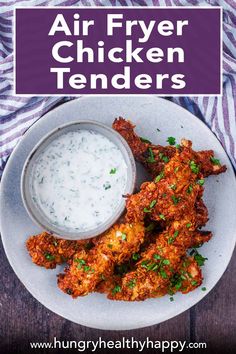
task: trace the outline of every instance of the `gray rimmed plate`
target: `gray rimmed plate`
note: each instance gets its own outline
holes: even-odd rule
[[[48,113],[29,130],[17,146],[8,162],[3,176],[1,188],[1,227],[3,244],[9,261],[18,277],[35,298],[52,311],[70,320],[80,324],[95,328],[115,330],[138,328],[159,323],[183,312],[198,302],[213,288],[224,272],[230,260],[234,248],[236,236],[236,182],[234,172],[226,153],[212,132],[198,119],[182,108],[166,100],[150,96],[144,97],[84,97],[65,104]],[[169,296],[157,299],[151,299],[144,302],[114,302],[106,299],[104,295],[95,293],[82,298],[74,299],[57,289],[56,276],[64,267],[59,267],[55,270],[46,270],[34,265],[27,253],[25,246],[25,242],[28,236],[40,232],[28,216],[23,206],[20,193],[20,178],[23,165],[28,154],[38,140],[49,131],[64,123],[78,119],[94,119],[111,126],[114,117],[122,116],[131,120],[137,125],[137,131],[140,135],[149,139],[156,143],[165,145],[168,136],[174,136],[178,141],[183,137],[193,140],[194,149],[214,149],[216,156],[229,168],[225,174],[210,177],[206,179],[204,199],[209,211],[210,220],[205,228],[213,231],[214,236],[212,240],[201,248],[201,254],[209,259],[203,268],[204,280],[203,286],[208,290],[203,292],[200,288],[186,295],[176,294],[174,303],[169,301]],[[144,172],[139,166],[138,171],[139,182],[143,179]]]

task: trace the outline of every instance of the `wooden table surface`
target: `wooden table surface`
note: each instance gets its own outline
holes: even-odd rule
[[[101,337],[105,340],[117,340],[123,337],[129,338],[133,336],[137,340],[144,340],[147,336],[152,340],[185,340],[191,342],[207,342],[207,350],[191,350],[191,353],[236,353],[236,307],[235,302],[236,278],[233,272],[236,266],[236,251],[232,258],[229,267],[221,279],[212,291],[199,303],[191,309],[172,319],[160,324],[138,330],[122,331],[106,331],[93,329],[78,325],[62,318],[48,310],[36,300],[31,295],[20,282],[9,265],[1,243],[0,248],[0,273],[2,279],[0,295],[0,353],[6,354],[11,353],[29,353],[29,341],[50,341],[54,337],[63,340],[95,340]],[[97,352],[107,353],[109,352],[124,353],[133,352],[130,350],[113,350],[109,349]],[[63,350],[51,350],[51,353],[64,352]],[[156,350],[149,350],[149,352],[160,352]],[[74,350],[65,350],[65,352],[71,352]],[[37,353],[37,350],[32,350],[33,353]]]

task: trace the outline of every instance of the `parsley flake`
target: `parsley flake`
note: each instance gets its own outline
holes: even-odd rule
[[[121,237],[124,242],[127,238],[127,235],[124,233],[122,233]]]
[[[153,208],[156,204],[157,201],[156,200],[152,200],[152,201],[149,206],[151,208]]]
[[[116,168],[112,168],[110,171],[110,174],[115,174],[117,170]]]
[[[167,138],[167,143],[168,141],[169,145],[175,145],[176,143],[176,139],[173,137],[171,136]]]
[[[141,256],[137,253],[135,253],[132,255],[132,259],[135,261],[137,261],[140,257]]]
[[[164,176],[164,172],[162,172],[155,178],[155,182],[158,183]]]
[[[113,295],[121,291],[121,287],[118,285],[117,285],[113,288],[112,293]]]
[[[151,163],[155,163],[156,162],[153,151],[151,148],[148,148],[149,153],[149,157],[147,158],[147,162]]]
[[[180,199],[180,198],[173,195],[171,196],[173,197],[171,197],[174,204],[175,205],[177,205],[179,203]]]
[[[48,261],[53,261],[55,258],[55,256],[50,253],[45,253],[45,259],[50,260]]]
[[[198,184],[201,186],[203,186],[205,181],[203,180],[205,179],[201,179],[197,181],[197,185]]]
[[[191,160],[189,164],[190,168],[191,169],[193,173],[198,174],[199,172],[199,166],[194,162],[196,161]]]
[[[213,157],[210,158],[210,159],[214,166],[215,165],[220,165],[221,164],[219,159],[217,159]]]

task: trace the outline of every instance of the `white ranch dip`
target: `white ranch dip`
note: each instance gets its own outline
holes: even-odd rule
[[[123,156],[119,148],[106,137],[96,132],[88,130],[77,130],[79,131],[69,132],[64,134],[52,141],[36,160],[32,176],[32,187],[33,199],[36,204],[53,224],[63,228],[84,231],[92,230],[109,219],[113,215],[115,210],[121,203],[127,180],[127,167]]]

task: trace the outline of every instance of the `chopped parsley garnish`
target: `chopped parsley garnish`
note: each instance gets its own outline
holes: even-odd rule
[[[112,244],[109,244],[107,245],[110,249],[114,246]]]
[[[199,266],[204,266],[205,261],[208,260],[208,259],[204,257],[196,251],[194,252],[196,252],[194,256],[194,258]]]
[[[111,188],[111,186],[108,182],[104,184],[103,185],[104,189],[106,190]]]
[[[154,254],[153,257],[154,259],[159,260],[161,259],[161,256],[158,254]]]
[[[179,233],[179,231],[177,230],[175,231],[173,236],[168,238],[168,244],[172,244],[178,235]]]
[[[166,163],[169,161],[169,158],[162,153],[159,153],[159,155],[160,159]]]
[[[86,263],[84,259],[80,259],[76,258],[75,261],[75,262],[79,263],[78,264],[77,268],[80,269],[83,267],[86,267]]]
[[[163,220],[165,220],[165,216],[163,214],[159,214],[159,218]]]
[[[85,264],[84,269],[84,271],[87,272],[92,268],[90,266],[86,266]]]
[[[121,291],[121,287],[118,285],[116,285],[113,289],[112,291],[113,295]]]
[[[186,228],[190,228],[192,224],[193,223],[187,223],[186,226]]]
[[[149,208],[146,207],[142,210],[146,213],[150,213],[152,208],[154,207],[157,201],[156,200],[152,200],[149,206]]]
[[[221,164],[219,159],[217,159],[213,157],[210,158],[210,159],[213,164],[216,165],[220,165]]]
[[[180,144],[176,144],[176,148],[179,149],[181,148],[181,145]]]
[[[174,301],[174,297],[172,296],[168,299],[172,302]]]
[[[176,143],[176,139],[173,137],[171,136],[167,138],[167,143],[168,141],[169,145],[175,145]]]
[[[177,205],[179,203],[180,199],[180,198],[173,195],[171,196],[173,197],[171,197],[174,204],[175,205]]]
[[[191,285],[195,286],[199,284],[198,283],[196,280],[192,280],[194,281],[191,281]]]
[[[135,253],[132,255],[132,259],[135,261],[137,261],[140,257],[141,256],[137,253]]]
[[[192,185],[189,185],[188,190],[187,188],[187,193],[190,194],[191,194],[191,193],[193,189]]]
[[[127,239],[127,235],[124,233],[122,233],[121,237],[123,241]]]
[[[171,262],[167,259],[164,259],[162,263],[165,265],[169,265],[170,263]]]
[[[203,180],[205,179],[200,179],[197,181],[197,185],[198,184],[201,186],[203,186],[205,181]]]
[[[156,200],[152,200],[152,202],[151,202],[149,207],[152,208],[154,207],[157,201]]]
[[[176,290],[179,290],[180,289],[182,285],[182,282],[179,278],[175,285]]]
[[[162,269],[161,268],[159,272],[162,278],[167,279],[167,275],[166,272]]]
[[[162,172],[155,178],[155,182],[158,183],[164,176],[164,172]]]
[[[145,207],[143,210],[145,213],[150,213],[151,211],[151,210]]]
[[[110,171],[110,174],[115,174],[117,170],[116,168],[112,168]]]
[[[50,261],[53,261],[55,258],[55,256],[50,253],[45,253],[45,258]]]
[[[190,253],[190,256],[194,256],[194,258],[199,266],[203,266],[206,260],[208,260],[208,259],[202,256],[196,249],[192,249]]]
[[[173,185],[169,185],[169,188],[173,190],[176,190],[176,186],[177,188],[176,184],[171,184]]]
[[[147,158],[147,162],[152,163],[156,162],[153,151],[151,148],[148,148],[149,153],[149,157]]]
[[[151,144],[151,140],[150,142],[148,139],[141,137],[140,136],[140,140],[145,143]]]
[[[202,291],[206,291],[207,290],[206,287],[202,287],[201,289]]]
[[[162,131],[158,128],[155,129],[159,132]]]
[[[163,267],[164,266],[166,266],[170,264],[170,262],[168,259],[164,259],[160,254],[154,254],[153,256],[154,262],[152,262],[149,260],[145,260],[141,263],[141,267],[145,268],[148,271],[155,271],[159,273],[161,277],[165,279],[167,278],[167,274]],[[155,262],[156,261],[158,262]]]
[[[94,268],[93,270],[90,266],[86,265],[86,261],[84,259],[80,259],[76,258],[73,260],[78,263],[77,267],[78,269],[82,269],[82,267],[84,271],[87,272],[89,271],[94,272]]]
[[[128,282],[127,286],[132,289],[133,288],[134,288],[136,284],[136,281],[137,280],[133,279]]]
[[[84,259],[81,259],[75,258],[75,261],[79,263],[81,265],[85,265],[86,263]]]
[[[193,173],[198,174],[199,172],[199,166],[194,162],[196,161],[191,160],[189,165],[191,170],[192,170]]]

